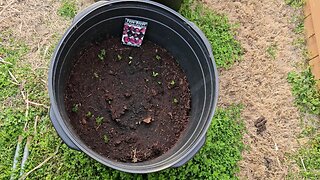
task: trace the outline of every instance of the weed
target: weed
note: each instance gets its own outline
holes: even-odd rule
[[[108,135],[106,133],[103,137],[104,142],[107,144],[109,141]]]
[[[320,113],[320,96],[319,92],[316,88],[316,83],[310,69],[308,69],[300,73],[292,72],[288,73],[288,80],[291,85],[292,94],[295,96],[295,103],[300,110],[304,113],[308,113],[316,115],[319,117]],[[320,139],[319,126],[312,122],[312,125],[307,125],[302,131],[301,135],[311,138],[307,145],[305,145],[300,149],[298,153],[294,155],[296,161],[300,167],[301,170],[298,175],[300,177],[297,179],[320,179]],[[319,119],[317,118],[316,121]]]
[[[105,59],[106,55],[106,51],[107,50],[103,49],[99,51],[101,52],[98,54],[98,58],[102,61]]]
[[[278,48],[276,44],[273,44],[269,46],[266,51],[267,51],[268,56],[274,60],[276,59],[276,56]]]
[[[301,149],[300,149],[298,154],[296,158],[296,160],[301,168],[302,169],[306,168],[299,173],[303,177],[300,179],[320,179],[320,133],[318,132],[308,143],[308,144]]]
[[[286,4],[296,8],[301,8],[303,5],[304,7],[305,1],[306,0],[285,0],[285,2]]]
[[[104,122],[104,118],[102,117],[97,117],[95,120],[97,125],[99,126]]]
[[[80,104],[74,104],[72,107],[72,112],[77,113],[79,109]]]
[[[295,72],[290,72],[288,75],[288,81],[291,85],[292,94],[295,96],[295,103],[299,108],[302,112],[305,112],[317,115],[320,115],[320,95],[317,89],[316,88],[316,81],[315,81],[310,69],[307,69],[299,74]]]
[[[156,72],[152,72],[152,76],[155,77],[156,77],[160,74]]]
[[[228,68],[235,62],[239,60],[242,54],[242,49],[240,43],[234,38],[235,34],[235,25],[230,24],[227,17],[224,15],[219,14],[215,12],[211,9],[205,7],[201,2],[194,0],[185,0],[179,12],[188,19],[193,22],[203,31],[210,42],[213,50],[213,54],[218,67]]]
[[[75,14],[76,16],[77,10],[76,5],[74,0],[63,0],[62,3],[62,4],[58,10],[58,14],[63,17],[68,18],[74,18]]]
[[[303,20],[299,20],[295,28],[294,27],[294,31],[297,35],[298,34],[304,33],[304,24]]]
[[[158,55],[156,55],[156,59],[159,60],[161,60],[161,57]]]

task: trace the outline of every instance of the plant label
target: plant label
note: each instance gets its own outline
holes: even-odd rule
[[[125,21],[123,29],[122,42],[125,46],[126,45],[137,47],[140,47],[142,44],[147,27],[148,23],[149,22],[145,22],[131,19],[125,18]]]

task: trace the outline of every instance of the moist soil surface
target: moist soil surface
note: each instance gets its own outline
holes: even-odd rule
[[[74,59],[74,64],[65,91],[65,104],[71,123],[82,140],[92,149],[102,155],[114,160],[125,162],[140,162],[153,159],[161,155],[174,146],[188,124],[189,118],[191,96],[186,76],[176,61],[166,50],[151,42],[145,40],[143,45],[139,48],[125,46],[121,44],[120,38],[107,38],[108,40],[90,45],[79,53]]]

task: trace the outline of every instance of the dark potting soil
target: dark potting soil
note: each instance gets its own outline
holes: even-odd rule
[[[140,162],[153,159],[163,154],[174,146],[188,124],[189,118],[191,96],[186,76],[176,61],[166,50],[151,42],[145,40],[143,45],[139,48],[130,47],[122,45],[119,38],[112,38],[100,43],[93,44],[81,51],[74,60],[75,62],[65,89],[65,105],[72,125],[83,141],[92,149],[102,155],[114,160],[125,162]]]

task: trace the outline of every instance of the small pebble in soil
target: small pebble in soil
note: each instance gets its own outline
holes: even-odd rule
[[[151,117],[148,117],[144,119],[143,122],[147,124],[151,123],[152,119]]]

